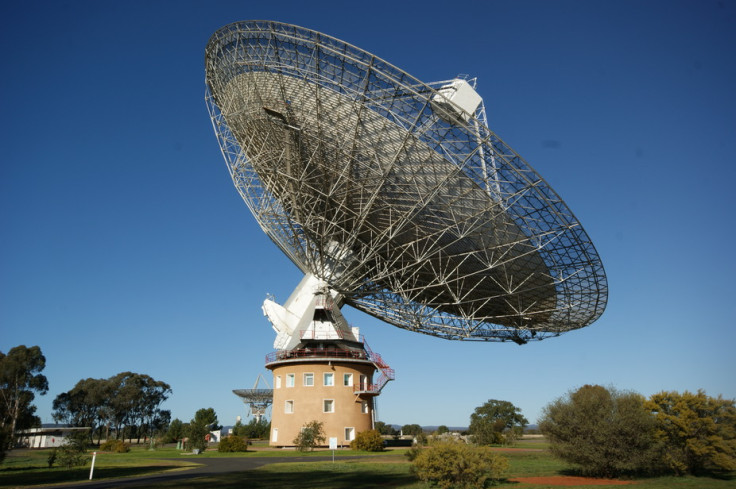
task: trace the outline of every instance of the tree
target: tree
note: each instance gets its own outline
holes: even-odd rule
[[[199,409],[195,414],[194,419],[191,420],[187,431],[191,448],[203,451],[207,446],[207,436],[210,431],[220,429],[215,411],[212,407]]]
[[[450,431],[449,428],[445,425],[440,425],[437,429],[437,434],[440,435],[451,432]]]
[[[479,445],[502,444],[507,444],[511,443],[520,436],[528,421],[521,413],[520,409],[509,402],[491,399],[479,407],[471,414],[469,430],[475,443]]]
[[[293,441],[299,451],[311,451],[316,447],[324,443],[326,439],[324,435],[323,424],[324,423],[314,420],[305,424],[302,428],[299,434]]]
[[[393,426],[381,421],[375,421],[375,429],[382,435],[395,435],[399,433],[393,428]]]
[[[402,426],[401,431],[404,435],[408,435],[415,436],[419,435],[423,433],[423,429],[420,425],[416,424],[407,424]]]
[[[213,430],[222,429],[218,424],[217,416],[213,408],[209,407],[211,408],[204,408],[200,409],[196,412],[192,423],[201,424],[207,426],[209,431]]]
[[[48,390],[48,382],[45,376],[40,373],[45,368],[46,360],[38,346],[27,348],[24,344],[10,349],[6,355],[0,352],[0,430],[7,430],[10,436],[11,442],[17,430],[27,428],[26,423],[35,424],[38,420],[33,414],[35,408],[31,404],[35,397],[34,391],[44,396]]]
[[[267,438],[270,432],[270,422],[263,419],[259,421],[253,418],[245,426],[239,419],[233,428],[232,435],[244,437],[250,439],[260,439]]]
[[[109,398],[109,380],[88,378],[79,381],[70,391],[59,394],[54,400],[52,406],[54,410],[52,415],[55,421],[62,422],[78,427],[90,427],[90,440],[94,436],[94,432],[98,430],[98,444],[102,439],[102,429],[97,429],[105,423],[107,416],[106,406]]]
[[[458,441],[445,441],[436,443],[416,453],[413,459],[412,470],[420,480],[443,489],[455,488],[472,489],[485,487],[488,482],[498,480],[508,468],[508,461],[500,455],[494,452],[488,447],[474,447]]]
[[[164,443],[170,443],[175,442],[179,440],[185,436],[184,424],[178,418],[174,418],[176,419],[172,420],[164,437]]]
[[[209,432],[208,426],[203,424],[198,424],[193,421],[188,424],[186,432],[188,439],[188,448],[203,451],[207,448],[207,436]]]
[[[169,385],[163,381],[158,381],[147,375],[139,375],[140,395],[138,414],[141,427],[147,426],[148,430],[148,437],[153,438],[154,434],[169,423],[171,415],[170,411],[160,409],[160,405],[168,398],[172,391]],[[140,442],[141,429],[139,430],[138,434]]]
[[[157,409],[155,417],[151,421],[149,425],[149,429],[151,434],[151,439],[157,434],[161,435],[165,434],[171,421],[171,410],[163,410]]]
[[[110,427],[114,429],[116,438],[132,437],[137,434],[139,443],[142,435],[147,432],[151,436],[170,422],[170,411],[160,409],[160,405],[172,392],[168,384],[154,379],[147,375],[130,372],[123,372],[107,379],[95,379],[91,378],[80,380],[70,391],[59,394],[53,402],[53,417],[58,422],[62,421],[75,426],[91,428],[90,439],[98,432],[98,444],[101,440],[105,429],[104,437],[108,439]]]
[[[559,458],[579,466],[586,475],[611,477],[625,474],[650,472],[654,466],[658,452],[654,437],[654,419],[644,406],[644,398],[635,392],[623,392],[596,385],[586,385],[547,405],[543,410],[543,415],[539,425],[542,432],[549,440],[552,453]]]
[[[677,392],[663,392],[653,395],[644,405],[656,416],[656,439],[666,448],[662,453],[663,462],[673,471],[680,474],[707,471],[729,471],[736,470],[736,412],[735,401],[707,396],[702,389],[695,394],[686,391],[681,394]]]

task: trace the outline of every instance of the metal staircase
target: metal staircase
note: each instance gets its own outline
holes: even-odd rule
[[[373,352],[362,334],[361,339],[368,358],[381,373],[376,383],[360,387],[360,393],[371,394],[378,395],[385,385],[390,381],[395,380],[395,372],[382,358],[380,354]]]

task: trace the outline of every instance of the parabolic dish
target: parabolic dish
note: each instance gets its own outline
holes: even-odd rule
[[[345,303],[401,328],[451,339],[524,342],[587,326],[600,317],[607,303],[607,283],[602,263],[588,235],[558,194],[516,153],[486,126],[481,106],[466,118],[455,117],[438,101],[447,82],[426,84],[372,54],[329,36],[293,25],[267,21],[244,21],[225,26],[213,35],[206,48],[207,101],[213,125],[235,186],[264,231],[302,271],[317,276],[343,296]]]

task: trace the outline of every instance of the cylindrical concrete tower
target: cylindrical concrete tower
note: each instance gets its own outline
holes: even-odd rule
[[[376,367],[362,348],[350,348],[346,345],[328,344],[321,344],[275,354],[266,366],[273,371],[274,383],[270,445],[275,446],[291,446],[305,424],[314,420],[322,422],[326,440],[335,437],[340,445],[347,445],[354,439],[356,434],[373,428],[373,401],[378,392],[372,381]]]
[[[303,426],[313,421],[322,422],[326,445],[331,438],[336,438],[339,445],[349,444],[358,433],[372,429],[374,424],[374,400],[386,383],[394,378],[394,372],[377,353],[372,352],[356,328],[348,326],[339,309],[339,296],[330,292],[321,281],[308,274],[282,307],[269,299],[264,302],[264,311],[278,334],[274,346],[279,349],[266,357],[266,367],[273,372],[273,395],[270,446],[293,446]],[[380,374],[377,381],[372,380],[377,369]]]

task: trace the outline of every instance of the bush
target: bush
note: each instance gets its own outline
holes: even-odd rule
[[[47,459],[48,468],[52,468],[57,459],[58,453],[56,448],[55,448],[50,451],[48,456]]]
[[[410,462],[413,462],[422,450],[422,448],[421,447],[417,445],[413,445],[410,449],[407,450],[404,454]]]
[[[356,450],[372,452],[379,452],[384,450],[384,445],[383,438],[377,430],[369,430],[358,433],[355,439],[350,444],[351,449]]]
[[[100,450],[103,451],[117,453],[126,453],[130,451],[130,446],[126,443],[121,440],[108,440],[100,445]]]
[[[661,458],[663,465],[677,474],[711,472],[727,472],[736,470],[736,401],[707,396],[704,391],[700,390],[695,394],[686,391],[681,394],[677,392],[663,392],[653,395],[645,405],[655,416],[657,423],[655,437],[664,448]]]
[[[508,462],[506,458],[494,452],[488,447],[482,447],[470,446],[462,442],[451,441],[437,443],[423,449],[414,457],[412,470],[420,480],[444,489],[452,488],[473,489],[486,487],[499,479],[508,468]]]
[[[317,446],[324,443],[326,439],[323,430],[323,423],[313,420],[303,426],[298,436],[293,441],[299,451],[311,451]]]
[[[0,465],[6,457],[6,451],[10,445],[11,437],[10,438],[9,430],[4,428],[0,428]]]
[[[232,435],[222,438],[219,443],[218,450],[220,452],[247,452],[247,440],[241,437]]]
[[[57,461],[61,467],[69,468],[86,465],[87,459],[85,453],[87,444],[88,436],[86,432],[81,431],[72,433],[58,450],[54,461],[49,457],[48,461],[50,465]]]
[[[612,477],[628,474],[653,472],[659,452],[654,437],[655,420],[644,406],[644,397],[632,392],[622,392],[597,385],[586,385],[547,405],[543,411],[543,416],[539,424],[541,430],[549,440],[552,453],[563,460],[580,466],[582,472],[586,475]]]

